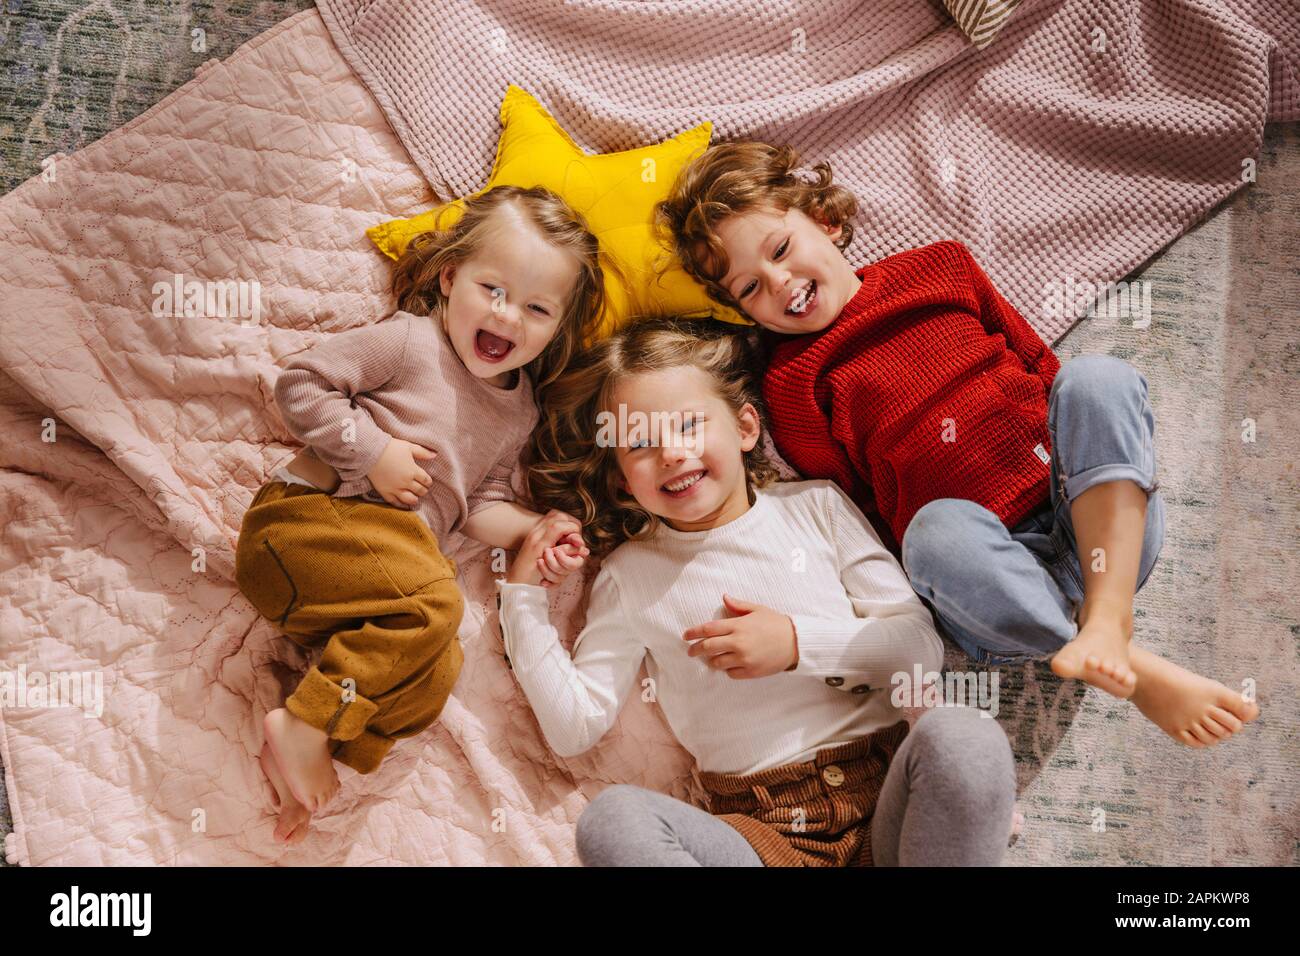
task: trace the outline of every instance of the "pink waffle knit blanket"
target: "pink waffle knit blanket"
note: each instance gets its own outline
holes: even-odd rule
[[[405,147],[434,188],[449,198],[483,187],[496,151],[499,102],[511,82],[536,95],[586,150],[606,152],[638,147],[710,119],[717,140],[750,138],[796,145],[807,163],[825,159],[862,201],[862,224],[847,254],[855,265],[940,239],[964,240],[1001,290],[1050,343],[1064,332],[1088,302],[1062,309],[1059,288],[1121,279],[1247,181],[1266,121],[1300,118],[1300,6],[1292,0],[1026,0],[991,47],[977,52],[936,2],[917,0],[713,0],[683,4],[618,0],[497,0],[491,1],[317,0],[335,43],[375,96]]]

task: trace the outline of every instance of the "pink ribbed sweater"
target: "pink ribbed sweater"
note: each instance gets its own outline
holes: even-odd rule
[[[521,370],[512,388],[498,388],[468,372],[436,319],[399,311],[386,321],[336,334],[289,363],[275,385],[275,399],[288,430],[340,473],[341,483],[334,496],[382,501],[367,477],[392,437],[420,444],[438,453],[433,460],[421,463],[435,482],[421,499],[416,509],[439,539],[448,531],[457,531],[469,515],[494,502],[515,499],[509,482],[521,450],[538,419],[530,378]]]

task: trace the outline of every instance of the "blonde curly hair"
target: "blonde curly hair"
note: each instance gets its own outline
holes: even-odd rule
[[[633,375],[691,365],[711,375],[719,396],[738,414],[747,402],[761,413],[761,399],[755,385],[755,352],[747,329],[739,329],[733,324],[674,316],[640,318],[574,359],[573,363],[539,395],[543,415],[527,449],[526,485],[530,497],[538,511],[557,507],[582,521],[584,538],[594,554],[604,555],[621,543],[650,535],[662,520],[641,507],[632,496],[618,487],[620,471],[615,448],[597,441],[598,415],[611,411],[613,393],[620,380]],[[758,444],[744,455],[747,478],[752,486],[762,487],[779,478],[776,470]]]
[[[558,195],[543,187],[498,186],[480,195],[465,200],[463,216],[447,229],[414,235],[395,264],[392,286],[399,310],[418,315],[430,315],[445,325],[446,296],[441,291],[439,276],[445,266],[463,263],[483,247],[498,213],[505,205],[511,205],[552,244],[570,252],[579,264],[579,275],[556,333],[545,349],[525,367],[539,389],[555,379],[579,350],[593,338],[605,308],[604,256],[584,217]]]

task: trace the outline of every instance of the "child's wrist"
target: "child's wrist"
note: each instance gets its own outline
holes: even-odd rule
[[[520,584],[536,586],[541,586],[541,577],[535,566],[535,561],[526,568],[522,566],[526,563],[516,559],[507,573],[505,581],[509,584]]]

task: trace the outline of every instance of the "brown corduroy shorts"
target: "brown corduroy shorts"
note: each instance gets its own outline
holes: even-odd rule
[[[765,866],[839,867],[872,865],[870,830],[873,813],[892,757],[908,733],[909,723],[902,721],[850,743],[819,751],[812,761],[773,768],[747,775],[700,772],[700,781],[709,794],[711,812],[736,829],[751,844]]]
[[[436,538],[416,513],[356,498],[336,498],[312,488],[273,480],[261,488],[243,519],[236,551],[236,580],[241,591],[259,611],[301,647],[324,647],[318,664],[309,669],[285,704],[288,711],[330,736],[332,757],[362,773],[374,771],[397,739],[421,732],[438,717],[458,676],[464,657],[457,637],[464,601],[455,582],[456,565],[441,554]]]

